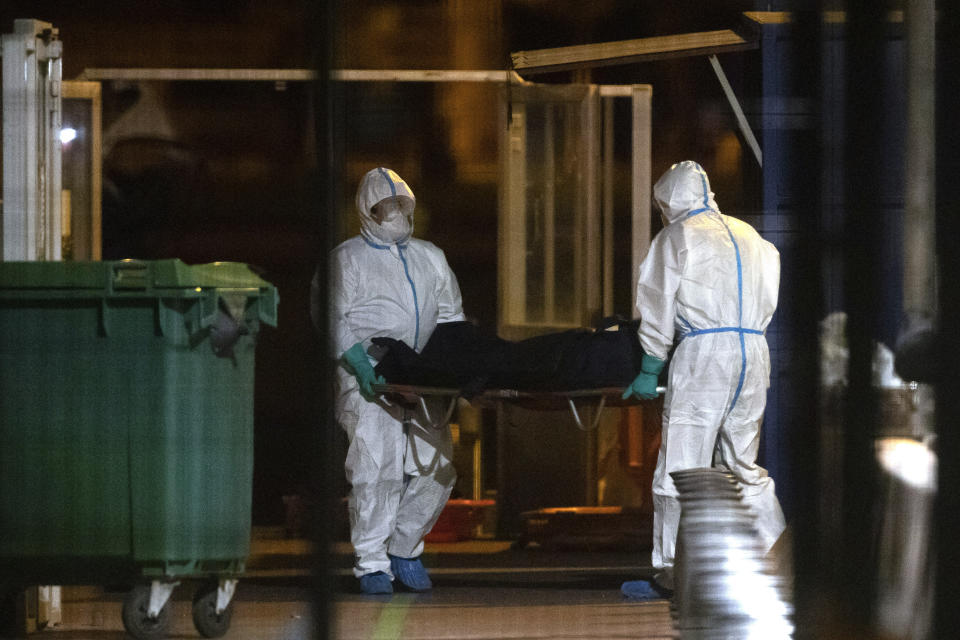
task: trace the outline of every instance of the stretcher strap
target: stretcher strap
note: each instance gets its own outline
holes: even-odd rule
[[[579,414],[578,410],[572,397],[568,397],[569,407],[573,416],[576,426],[583,431],[587,431],[595,429],[598,425],[604,407],[606,402],[606,395],[601,395],[598,404],[594,410],[593,416],[589,426],[584,425]]]
[[[418,395],[418,400],[425,420],[428,426],[433,429],[438,430],[448,425],[451,418],[457,402],[458,396],[451,396],[445,414],[442,420],[438,422],[434,422],[430,415],[424,395]]]

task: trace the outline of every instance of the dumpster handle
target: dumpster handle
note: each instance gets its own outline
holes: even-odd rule
[[[118,289],[124,289],[145,290],[150,289],[152,281],[151,275],[152,268],[150,263],[141,260],[126,259],[112,262],[108,272],[107,285],[107,291],[110,296],[116,295]]]
[[[206,328],[211,326],[216,319],[219,309],[219,295],[217,289],[206,289],[200,297],[200,328]]]

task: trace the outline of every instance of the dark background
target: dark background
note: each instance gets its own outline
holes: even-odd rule
[[[467,314],[485,328],[496,330],[497,133],[489,122],[495,105],[492,88],[411,83],[343,84],[336,91],[340,110],[333,116],[340,160],[338,211],[325,211],[320,204],[311,84],[295,82],[103,82],[103,258],[179,258],[191,264],[225,259],[251,264],[280,289],[279,326],[261,331],[257,362],[254,522],[271,524],[283,520],[282,494],[300,490],[316,461],[307,444],[313,431],[322,427],[315,405],[322,356],[309,319],[308,290],[320,247],[321,216],[334,216],[339,242],[354,229],[353,194],[359,177],[373,165],[393,166],[411,184],[418,197],[417,233],[443,247],[460,282]],[[513,51],[738,27],[742,11],[755,9],[755,2],[673,2],[508,0],[488,3],[356,0],[337,4],[335,67],[366,69],[506,69]],[[74,3],[12,0],[0,6],[0,28],[11,32],[14,18],[28,17],[54,23],[64,44],[63,78],[76,79],[87,68],[314,68],[321,4],[289,0],[244,0]],[[730,214],[757,212],[759,169],[736,132],[734,120],[707,61],[703,56],[533,77],[538,82],[644,83],[653,85],[653,176],[680,159],[696,159],[708,170],[721,208]],[[618,211],[616,312],[630,315],[628,212]],[[727,75],[750,110],[758,61],[755,53],[721,55]],[[627,171],[629,138],[617,140],[618,172]],[[630,117],[619,105],[617,119]]]

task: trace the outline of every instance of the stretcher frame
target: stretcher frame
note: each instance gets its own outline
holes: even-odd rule
[[[621,396],[625,389],[621,387],[603,387],[599,388],[554,391],[528,391],[509,389],[488,389],[468,399],[470,403],[479,406],[496,406],[501,403],[508,402],[530,409],[551,410],[569,409],[577,428],[585,432],[597,429],[603,408],[633,406],[649,402],[632,397],[625,399]],[[440,429],[448,425],[461,395],[461,389],[399,384],[381,384],[373,386],[375,392],[406,407],[418,406],[430,428]],[[448,398],[447,407],[438,421],[436,413],[432,416],[426,402],[427,398]],[[581,415],[581,409],[589,407],[592,414],[587,420]],[[658,396],[665,393],[665,387],[659,386],[657,392]],[[577,402],[581,402],[582,406],[578,408]]]

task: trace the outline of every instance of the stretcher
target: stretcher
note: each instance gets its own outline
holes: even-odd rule
[[[604,387],[598,388],[556,391],[527,391],[508,389],[489,389],[470,398],[469,402],[477,406],[494,406],[505,401],[529,409],[550,410],[569,409],[575,424],[581,430],[587,431],[597,428],[603,408],[639,405],[650,401],[633,398],[623,399],[624,387]],[[419,407],[423,417],[431,428],[440,429],[449,423],[461,394],[461,389],[397,384],[374,385],[374,390],[388,400],[408,408]],[[445,408],[439,414],[428,407],[427,398],[438,398],[446,400]],[[665,387],[657,387],[658,396],[665,392]]]

